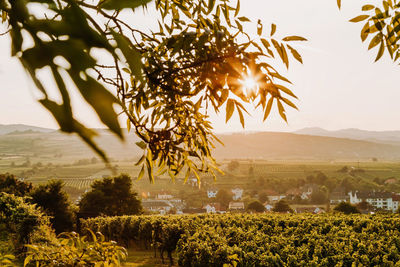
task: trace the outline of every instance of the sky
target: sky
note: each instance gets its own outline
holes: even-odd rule
[[[306,127],[319,127],[331,130],[347,128],[356,128],[368,130],[400,130],[400,92],[399,87],[400,75],[400,67],[392,62],[387,55],[375,64],[376,51],[367,51],[367,45],[362,43],[360,37],[361,24],[350,23],[348,20],[360,14],[362,5],[368,3],[376,3],[380,1],[344,0],[342,10],[338,10],[335,0],[242,0],[241,14],[254,20],[261,19],[265,26],[274,23],[278,26],[277,36],[299,35],[305,37],[310,41],[299,43],[296,47],[303,56],[304,64],[292,63],[286,75],[294,84],[290,87],[299,99],[296,103],[300,110],[287,110],[288,124],[278,117],[276,109],[268,120],[263,123],[261,110],[249,112],[253,115],[246,118],[246,129],[242,128],[235,114],[229,124],[225,124],[225,113],[211,114],[211,121],[216,132],[265,131],[292,131]],[[10,40],[4,36],[0,38],[0,124],[25,124],[58,129],[53,117],[37,103],[37,90],[18,61],[10,56]],[[73,94],[73,105],[76,117],[91,127],[102,127],[95,114],[82,101],[78,94]],[[134,21],[142,27],[151,27],[155,21],[150,12],[146,14],[138,14]]]

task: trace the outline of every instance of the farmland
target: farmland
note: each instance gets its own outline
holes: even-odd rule
[[[129,245],[144,249],[151,250],[158,248],[170,253],[176,251],[179,266],[221,266],[226,263],[230,266],[334,266],[338,264],[342,266],[392,266],[400,260],[399,255],[400,244],[398,240],[400,223],[398,215],[375,215],[371,216],[361,215],[346,216],[337,214],[313,215],[290,215],[280,214],[254,215],[229,215],[168,216],[132,216],[96,218],[85,221],[84,225],[94,230],[103,232],[108,239],[116,240],[121,244]]]

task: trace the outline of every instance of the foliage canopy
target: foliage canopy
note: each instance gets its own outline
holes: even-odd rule
[[[127,175],[122,175],[112,178],[106,178],[94,182],[91,186],[91,190],[83,195],[79,203],[79,211],[82,217],[94,217],[102,215],[112,216],[129,215],[140,214],[142,211],[141,201],[137,198],[137,193],[132,191],[132,183],[131,178]]]
[[[73,228],[75,220],[75,215],[67,193],[62,190],[64,185],[62,181],[58,180],[51,180],[45,184],[35,187],[31,193],[31,202],[42,208],[45,213],[49,216],[51,216],[50,222],[52,223],[53,227],[57,233],[71,231]]]
[[[199,171],[210,171],[219,170],[210,152],[218,138],[213,135],[208,113],[212,111],[218,113],[222,108],[226,108],[226,122],[230,119],[236,110],[242,125],[245,125],[246,104],[254,104],[264,112],[264,120],[269,116],[274,102],[281,117],[286,121],[285,106],[296,107],[292,100],[297,97],[286,86],[290,81],[280,74],[275,66],[277,58],[289,68],[289,56],[302,63],[301,55],[289,43],[293,41],[306,41],[300,36],[287,36],[280,40],[275,38],[277,27],[273,24],[268,31],[259,20],[254,25],[255,35],[246,32],[251,19],[240,16],[240,1],[220,0],[173,1],[163,0],[130,0],[83,1],[71,0],[2,0],[0,4],[3,21],[8,26],[12,44],[12,55],[18,58],[31,77],[42,95],[40,103],[53,114],[63,132],[76,133],[106,160],[106,155],[94,141],[95,132],[85,126],[74,117],[70,97],[71,87],[75,86],[86,101],[94,110],[104,125],[122,139],[123,133],[119,124],[117,113],[120,109],[127,118],[127,128],[133,130],[142,140],[136,144],[143,149],[143,156],[138,163],[142,165],[139,178],[147,171],[150,181],[154,180],[154,169],[169,173],[172,179],[184,169],[187,179],[192,171],[197,178]],[[159,29],[144,32],[130,22],[123,14],[147,6],[156,9]],[[58,101],[49,96],[50,86],[43,82],[41,72],[51,75],[62,100]],[[252,80],[251,86],[245,81]]]

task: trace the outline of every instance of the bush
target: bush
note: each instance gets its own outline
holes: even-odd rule
[[[341,202],[333,209],[336,211],[341,212],[345,214],[355,214],[360,213],[360,212],[356,206],[354,206],[347,202]]]
[[[106,242],[104,236],[99,233],[96,235],[91,231],[92,242],[87,241],[85,237],[80,236],[75,232],[62,234],[63,237],[59,238],[57,245],[38,244],[32,245],[27,245],[28,249],[27,256],[24,261],[24,265],[30,264],[38,266],[120,266],[122,261],[126,259],[127,251],[122,247],[117,245],[115,241]]]
[[[54,236],[49,224],[49,218],[46,216],[32,204],[27,203],[24,198],[2,192],[0,195],[0,224],[4,225],[6,230],[12,238],[14,248],[17,253],[22,252],[25,244],[44,241],[49,242],[53,240]]]
[[[263,204],[258,201],[254,201],[248,204],[247,209],[248,211],[263,212],[265,211],[265,206],[264,208]]]
[[[288,212],[292,213],[293,211],[293,210],[285,200],[281,200],[276,203],[275,204],[273,210],[275,212],[287,213]]]
[[[32,184],[27,182],[21,181],[14,176],[14,175],[6,173],[7,174],[0,174],[0,192],[3,192],[16,195],[19,196],[26,196],[32,189]]]

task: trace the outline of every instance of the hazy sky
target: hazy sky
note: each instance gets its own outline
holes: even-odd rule
[[[278,26],[278,34],[282,37],[295,34],[307,37],[310,41],[297,46],[304,59],[304,66],[293,62],[287,75],[293,83],[292,89],[299,98],[299,111],[292,110],[288,112],[289,125],[279,118],[275,111],[273,116],[263,124],[261,111],[253,112],[253,116],[246,119],[246,131],[290,131],[305,127],[320,127],[328,129],[355,128],[370,130],[400,130],[400,92],[399,88],[400,67],[392,63],[387,56],[377,63],[373,63],[376,51],[368,52],[365,44],[361,44],[360,35],[361,24],[354,24],[347,21],[359,14],[362,5],[368,2],[376,3],[379,1],[351,0],[343,0],[343,11],[338,11],[335,0],[242,0],[242,14],[255,19],[259,18],[267,25],[274,21]],[[8,124],[21,123],[46,127],[58,128],[53,119],[35,100],[35,87],[17,60],[10,58],[9,41],[8,37],[0,37],[0,124]],[[75,97],[74,106],[77,117],[93,128],[101,125],[91,111],[82,105],[82,101]],[[224,113],[211,117],[216,132],[229,131],[243,131],[236,117],[226,126]],[[147,26],[154,22],[150,14],[134,20]]]

